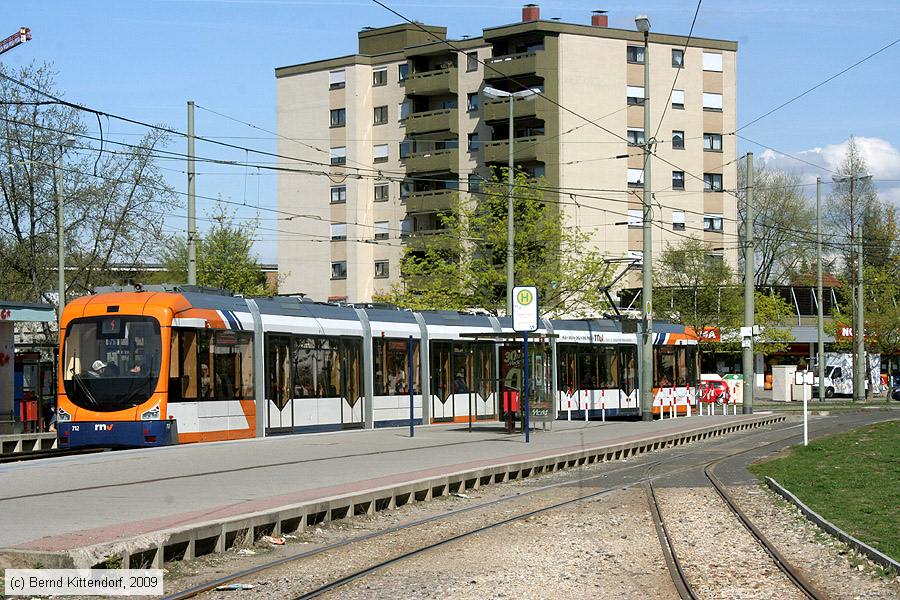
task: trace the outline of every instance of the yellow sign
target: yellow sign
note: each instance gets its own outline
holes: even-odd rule
[[[527,305],[531,304],[534,299],[532,292],[528,289],[520,289],[517,295],[517,299],[520,305]]]

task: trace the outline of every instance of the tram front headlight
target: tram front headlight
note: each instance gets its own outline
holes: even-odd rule
[[[142,413],[140,417],[141,420],[158,420],[160,417],[160,408],[159,403],[152,408]]]

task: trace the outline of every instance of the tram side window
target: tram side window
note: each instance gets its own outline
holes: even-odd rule
[[[324,395],[324,387],[318,384],[323,375],[323,358],[317,349],[315,339],[306,337],[295,337],[293,360],[293,366],[294,398],[314,398],[320,396],[319,391]]]
[[[638,387],[637,376],[638,378],[636,346],[624,346],[619,349],[619,361],[621,368],[620,388],[626,393],[629,393]]]
[[[431,371],[432,377],[431,388],[433,394],[442,400],[448,398],[451,393],[451,343],[447,342],[434,342],[431,354]]]
[[[374,374],[376,395],[400,395],[408,393],[409,371],[409,357],[408,340],[392,338],[375,338],[373,342]],[[420,393],[420,367],[419,340],[413,340],[413,372],[412,377],[414,393]]]
[[[341,387],[341,365],[340,356],[338,350],[338,340],[330,339],[321,340],[321,347],[323,355],[323,371],[320,378],[319,384],[321,391],[321,396],[326,397],[336,397],[340,395]]]
[[[453,344],[453,351],[452,374],[453,372],[452,388],[453,394],[467,394],[472,388],[472,375],[471,353],[470,355],[468,344]]]
[[[197,400],[200,381],[200,370],[198,364],[198,337],[195,331],[182,331],[172,330],[172,353],[169,357],[177,371],[173,376],[181,380],[176,383],[172,380],[169,387],[170,397],[173,401],[182,400]]]
[[[252,338],[249,334],[230,331],[219,331],[214,334],[213,356],[214,396],[217,400],[253,399],[253,388],[252,373],[253,359]]]
[[[576,349],[569,346],[558,346],[558,353],[559,371],[558,382],[559,390],[569,393],[573,392],[577,388],[576,369]]]
[[[685,346],[687,370],[686,374],[687,384],[690,387],[696,387],[698,382],[698,348],[695,346]]]
[[[599,380],[601,389],[619,389],[618,378],[618,357],[615,347],[611,346],[601,346],[599,353]]]
[[[577,362],[579,382],[579,388],[583,390],[592,390],[597,389],[598,379],[597,358],[594,354],[593,349],[589,347],[581,350],[578,354],[578,358]]]
[[[671,346],[658,346],[654,348],[655,359],[654,363],[654,387],[672,387],[676,379],[675,369],[676,365],[675,352],[675,348]]]
[[[676,363],[676,377],[675,381],[677,387],[686,387],[688,383],[687,381],[688,371],[687,348],[683,346],[681,347],[676,347],[675,351]]]

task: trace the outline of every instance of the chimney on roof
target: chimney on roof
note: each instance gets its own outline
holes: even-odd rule
[[[540,7],[535,4],[525,4],[522,9],[522,22],[529,22],[536,21],[540,20]]]
[[[603,10],[594,10],[592,16],[592,26],[597,27],[608,27],[608,18],[607,11]]]

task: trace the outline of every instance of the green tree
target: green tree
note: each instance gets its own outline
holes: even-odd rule
[[[755,285],[760,286],[785,284],[798,272],[802,272],[806,264],[815,260],[815,240],[798,234],[796,230],[808,228],[807,224],[816,222],[814,208],[802,191],[798,175],[771,169],[761,165],[754,170],[754,215],[753,230],[755,254]],[[746,166],[738,166],[738,204],[741,222],[745,219]]]
[[[701,351],[711,350],[711,342],[702,336],[703,332],[716,327],[722,333],[737,326],[740,300],[738,289],[734,285],[734,274],[730,266],[720,258],[711,256],[703,241],[690,237],[675,245],[667,245],[654,268],[654,311],[656,316],[669,319],[692,328],[700,337],[699,342]]]
[[[48,100],[45,96],[4,78],[0,80],[0,112],[4,134],[0,138],[0,202],[0,297],[12,300],[54,302],[57,295],[57,206],[54,188],[60,189],[65,209],[64,243],[66,251],[66,295],[87,293],[97,286],[120,281],[122,268],[138,266],[160,244],[162,219],[177,206],[176,197],[153,158],[158,149],[167,145],[168,137],[154,129],[128,147],[102,147],[86,137],[87,129],[80,111]],[[55,91],[54,74],[50,65],[31,64],[16,70],[0,65],[0,72],[40,90]],[[71,148],[64,142],[71,137],[75,140]]]
[[[743,290],[735,284],[734,274],[729,265],[717,257],[711,256],[705,244],[697,238],[687,238],[678,245],[666,247],[654,270],[654,296],[655,312],[658,317],[667,318],[690,327],[698,334],[700,351],[731,352],[740,351],[739,329],[743,324]],[[793,338],[788,323],[793,311],[790,305],[777,295],[755,291],[755,322],[762,329],[754,344],[755,353],[782,352]],[[719,329],[722,342],[718,343],[703,338],[702,332],[712,328]]]
[[[900,293],[900,283],[896,269],[891,267],[882,267],[868,266],[864,271],[866,303],[864,307],[865,311],[865,339],[867,349],[885,356],[900,354],[900,308],[897,303]]]
[[[220,208],[211,214],[212,225],[205,235],[199,236],[196,244],[198,285],[226,289],[245,296],[259,296],[275,293],[278,289],[268,289],[266,278],[252,250],[257,221],[236,222],[233,214]],[[162,254],[161,259],[171,283],[187,283],[187,244],[185,236],[172,238]]]
[[[413,233],[401,262],[401,281],[388,291],[376,296],[376,300],[416,309],[460,309],[480,308],[499,315],[505,312],[506,298],[507,205],[508,191],[505,169],[501,169],[483,185],[482,193],[456,198],[449,211],[433,214],[435,231],[426,235]],[[606,303],[600,288],[611,279],[612,270],[600,254],[587,248],[589,235],[565,223],[558,204],[545,201],[539,184],[529,181],[524,173],[517,172],[514,179],[515,241],[515,280],[517,285],[537,286],[542,313],[548,316],[596,314]]]

